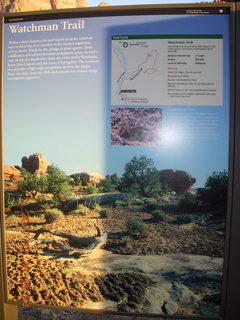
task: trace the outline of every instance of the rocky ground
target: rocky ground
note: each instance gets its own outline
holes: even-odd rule
[[[141,207],[133,206],[125,208],[113,207],[111,218],[103,219],[97,210],[93,210],[86,216],[66,216],[50,224],[46,224],[44,217],[31,217],[29,223],[30,230],[35,230],[42,227],[78,236],[96,236],[97,231],[95,226],[97,222],[102,231],[107,231],[109,235],[108,241],[104,248],[96,250],[93,254],[78,258],[61,256],[61,251],[50,244],[39,244],[29,245],[35,233],[23,232],[21,218],[13,216],[6,219],[6,237],[9,299],[15,301],[25,297],[35,304],[65,306],[81,308],[127,312],[175,314],[183,314],[218,315],[221,297],[223,244],[224,242],[223,233],[211,228],[193,223],[182,225],[177,224],[174,215],[169,215],[168,220],[163,222],[157,222],[153,220],[151,215]],[[139,216],[143,218],[147,227],[147,232],[143,235],[133,235],[126,243],[127,221],[128,216]],[[50,234],[41,234],[39,238],[60,240],[66,242],[58,237]],[[35,311],[42,312],[48,317],[50,311]],[[27,289],[23,287],[26,282],[30,285]],[[71,319],[85,319],[77,313],[78,318]],[[46,319],[59,319],[54,316]],[[24,270],[23,264],[27,266]]]
[[[161,135],[162,119],[162,108],[151,108],[113,108],[111,116],[111,144],[114,145],[160,145],[162,139]]]

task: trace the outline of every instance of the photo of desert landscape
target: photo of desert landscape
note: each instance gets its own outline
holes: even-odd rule
[[[37,153],[27,157],[22,157],[22,167],[5,166],[6,247],[7,257],[8,287],[9,301],[20,301],[25,304],[44,304],[58,306],[69,306],[87,309],[98,309],[155,314],[190,314],[214,316],[219,314],[221,299],[227,181],[227,172],[214,172],[206,181],[205,188],[193,189],[195,178],[185,171],[161,170],[156,169],[152,160],[144,155],[139,158],[134,157],[125,166],[123,175],[102,176],[95,173],[76,173],[68,176],[56,166],[48,164],[48,160],[41,154]]]

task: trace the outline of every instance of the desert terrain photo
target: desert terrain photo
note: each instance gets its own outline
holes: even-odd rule
[[[134,157],[125,165],[123,176],[114,175],[104,176],[94,173],[76,173],[68,176],[55,165],[49,165],[47,159],[41,154],[37,153],[31,156],[22,158],[22,166],[10,167],[5,165],[6,248],[7,254],[8,292],[10,301],[20,301],[24,304],[39,304],[59,306],[69,306],[87,309],[94,309],[151,314],[183,314],[218,316],[221,300],[225,218],[225,209],[227,186],[227,172],[215,172],[206,180],[205,189],[192,189],[196,179],[185,171],[173,170],[158,170],[151,159],[143,155],[139,158]]]

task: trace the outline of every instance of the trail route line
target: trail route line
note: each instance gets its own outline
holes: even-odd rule
[[[192,106],[223,106],[223,39],[222,35],[195,34],[191,35],[118,35],[112,36],[111,47],[111,106],[162,106],[166,105],[171,106],[177,105]]]
[[[153,96],[152,88],[157,88],[159,84],[159,72],[160,72],[158,64],[160,57],[159,51],[150,45],[149,41],[140,41],[120,41],[112,46],[112,67],[113,75],[112,79],[113,89],[112,96],[113,100],[113,104],[130,105],[143,104],[149,104],[152,102]]]

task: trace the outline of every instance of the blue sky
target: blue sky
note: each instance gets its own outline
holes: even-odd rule
[[[196,186],[203,186],[208,176],[214,171],[219,171],[227,169],[228,163],[228,125],[229,103],[229,81],[228,20],[227,16],[211,16],[205,15],[200,17],[184,16],[141,17],[99,18],[96,21],[93,17],[86,21],[86,29],[69,31],[65,36],[93,36],[95,49],[97,49],[100,61],[97,74],[84,74],[47,75],[38,80],[29,80],[8,81],[5,76],[4,85],[4,163],[10,165],[21,165],[21,158],[37,152],[43,153],[50,162],[57,165],[68,174],[85,171],[90,171],[105,174],[122,173],[125,164],[134,156],[146,155],[154,160],[155,166],[159,169],[175,169],[188,171],[193,177],[197,178]],[[134,147],[110,146],[111,82],[111,34],[142,34],[147,31],[151,34],[158,34],[160,29],[162,34],[188,34],[190,29],[191,34],[207,33],[211,34],[218,33],[224,34],[224,105],[220,107],[204,107],[204,112],[212,111],[216,112],[219,119],[218,138],[214,140],[188,140],[181,143],[152,147]],[[6,26],[5,31],[5,57],[7,57],[7,48],[8,40],[16,41],[34,39],[40,39],[43,35],[39,32],[12,35]],[[61,31],[51,31],[44,34],[44,38],[62,37]],[[169,107],[162,104],[161,108],[167,112]],[[202,110],[202,107],[192,106],[195,111]]]

